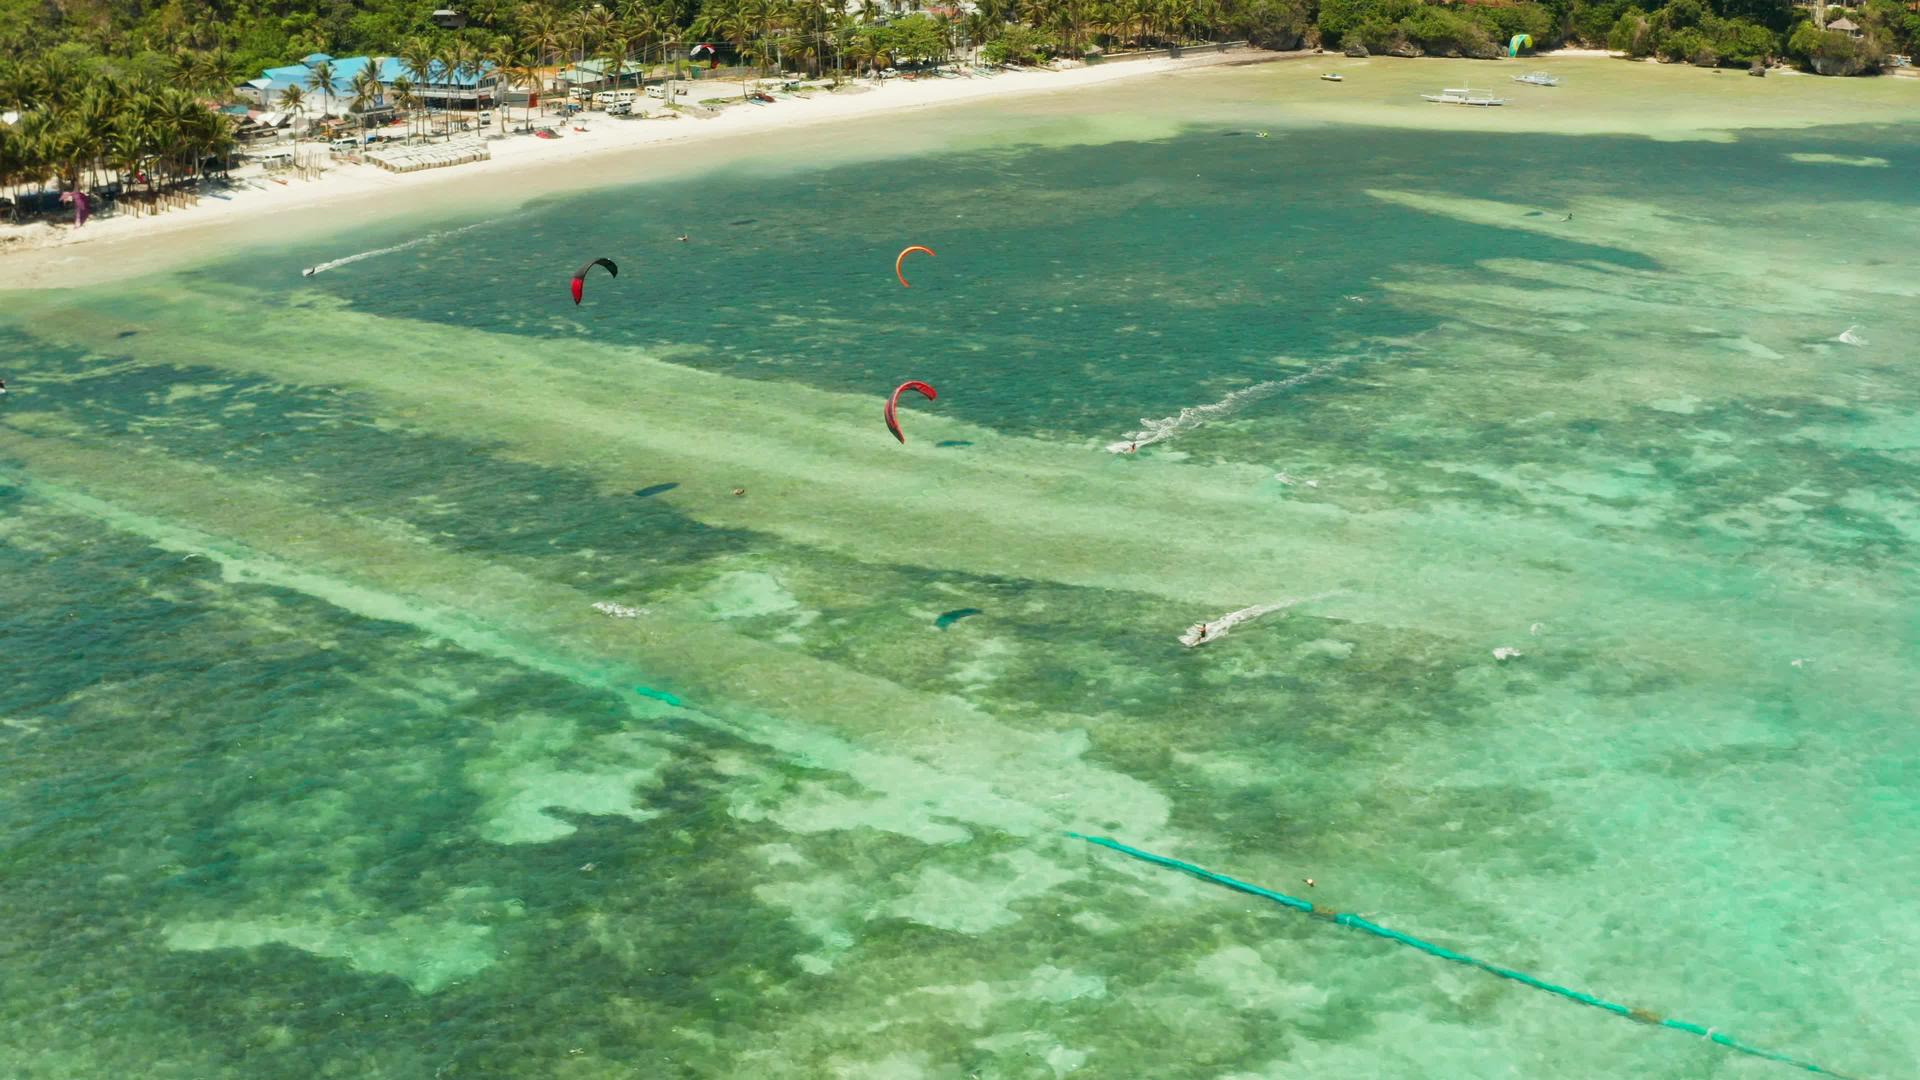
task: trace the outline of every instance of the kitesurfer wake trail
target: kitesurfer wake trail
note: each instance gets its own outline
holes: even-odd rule
[[[617,277],[618,273],[617,265],[610,259],[602,257],[592,260],[578,269],[571,279],[571,293],[574,304],[578,305],[582,302],[585,279],[588,273],[595,265],[604,266],[608,271],[610,276]]]
[[[937,392],[931,385],[920,381],[909,381],[902,384],[894,390],[885,408],[885,419],[888,428],[899,442],[904,444],[906,440],[897,420],[896,411],[898,399],[904,391],[913,390],[929,400],[937,399]]]
[[[937,257],[933,250],[925,246],[916,245],[905,248],[896,258],[896,276],[903,287],[911,287],[903,273],[903,263],[906,256],[914,252],[921,252],[933,257]]]
[[[311,276],[367,259],[406,250],[444,238],[454,236],[494,224],[496,219],[490,219],[444,231],[436,231],[399,244],[358,253],[324,262],[302,270],[302,276]]]

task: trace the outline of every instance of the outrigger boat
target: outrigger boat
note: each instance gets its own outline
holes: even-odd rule
[[[1559,79],[1549,73],[1542,71],[1536,71],[1524,75],[1511,77],[1515,82],[1538,86],[1559,86]]]
[[[1477,92],[1466,86],[1466,88],[1445,88],[1438,94],[1421,94],[1422,99],[1430,102],[1485,107],[1505,105],[1505,99],[1494,97],[1485,92]]]
[[[1340,82],[1344,81],[1343,76],[1338,73],[1329,72],[1323,73],[1319,76],[1320,80],[1335,82]]]

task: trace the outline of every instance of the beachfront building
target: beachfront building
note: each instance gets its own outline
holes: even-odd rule
[[[477,71],[450,70],[436,61],[424,77],[412,71],[399,58],[362,56],[337,58],[316,52],[301,59],[299,63],[266,69],[261,76],[235,89],[238,93],[270,111],[288,88],[298,86],[312,115],[344,115],[353,95],[352,85],[356,77],[371,65],[382,88],[390,88],[396,79],[404,78],[412,81],[415,94],[433,108],[472,109],[493,107],[500,83],[492,65],[483,63]],[[317,88],[313,85],[315,67],[323,63],[330,65],[332,76],[330,86]],[[388,107],[384,97],[374,107],[382,109]]]
[[[605,61],[589,59],[578,62],[561,71],[558,78],[568,86],[599,90],[623,86],[634,86],[641,82],[646,70],[645,64],[627,60],[621,64],[618,71],[610,74],[608,65]]]

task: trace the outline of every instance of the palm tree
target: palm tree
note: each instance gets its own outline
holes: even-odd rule
[[[510,37],[502,35],[494,37],[483,52],[483,61],[492,68],[498,79],[496,86],[510,89],[517,77],[516,70],[522,63],[523,52]],[[496,93],[495,107],[499,115],[499,126],[504,130],[507,120],[507,107],[504,93]]]
[[[115,128],[107,149],[109,160],[114,170],[124,176],[124,186],[130,189],[134,178],[142,171],[141,166],[146,155],[149,130],[144,128],[139,118],[131,113],[122,113],[116,120]]]
[[[436,73],[437,84],[440,88],[440,107],[443,134],[450,137],[451,129],[452,88],[457,82],[455,70],[455,55],[456,43],[443,37],[436,40],[429,68]]]
[[[217,49],[203,54],[203,66],[208,88],[217,92],[222,99],[231,101],[235,87],[245,79],[245,70],[240,64],[238,57],[224,49]]]
[[[331,61],[319,61],[310,68],[306,82],[307,89],[319,92],[322,98],[321,115],[323,119],[331,113],[331,95],[336,89],[334,84],[335,76],[334,67]]]
[[[476,75],[479,65],[477,50],[465,38],[455,37],[447,43],[441,58],[448,82],[454,88],[464,87],[466,80]],[[453,90],[449,89],[449,106],[446,112],[446,135],[450,138],[452,133],[451,96]],[[474,99],[477,105],[477,91]]]
[[[610,89],[618,89],[627,61],[630,49],[630,43],[623,24],[614,24],[601,41],[596,58],[601,65],[603,75],[610,79]]]
[[[409,88],[415,96],[415,108],[427,104],[430,118],[430,105],[426,97],[430,92],[435,55],[433,43],[428,39],[416,36],[406,39],[398,52],[398,57],[411,74]],[[411,122],[409,128],[409,139],[412,134]]]
[[[383,102],[384,89],[378,79],[377,70],[381,58],[371,57],[367,66],[358,71],[351,82],[352,98],[349,109],[360,116],[362,133],[359,150],[364,155],[368,140],[369,114]]]
[[[563,37],[559,21],[549,8],[529,5],[522,9],[521,20],[525,40],[535,51],[537,62],[544,66],[550,58],[557,55],[563,43]]]
[[[847,50],[847,55],[854,63],[870,72],[877,67],[881,58],[887,55],[887,51],[876,32],[870,29],[861,31],[855,35]]]
[[[544,75],[544,69],[524,58],[518,64],[507,69],[505,73],[510,82],[523,88],[528,94],[523,130],[531,126],[534,97],[540,89],[540,85]]]
[[[522,9],[522,22],[525,40],[534,49],[536,66],[545,67],[552,58],[557,57],[564,41],[561,25],[555,15],[548,8],[529,6]],[[544,82],[544,75],[540,81]]]
[[[421,100],[415,91],[413,81],[405,76],[397,76],[390,85],[389,90],[394,108],[402,111],[407,117],[407,138],[409,143],[414,133],[413,127],[415,111],[419,109]]]
[[[667,24],[659,13],[650,8],[640,7],[630,13],[625,22],[624,33],[632,45],[644,59],[654,44],[659,43],[666,34]]]
[[[306,101],[305,94],[297,84],[288,86],[281,92],[278,103],[281,111],[294,114],[295,118],[292,125],[294,159],[298,162],[301,130],[303,124]]]

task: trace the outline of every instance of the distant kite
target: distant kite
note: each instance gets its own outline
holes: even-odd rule
[[[616,264],[610,259],[602,257],[592,260],[577,270],[571,280],[571,293],[573,300],[576,305],[580,304],[583,298],[584,282],[587,274],[596,265],[604,266],[611,276],[617,277],[618,271]]]
[[[922,252],[932,257],[936,257],[936,252],[924,246],[915,245],[907,248],[900,252],[896,259],[896,275],[902,287],[910,287],[909,283],[903,274],[903,263],[906,256],[914,252]]]
[[[897,420],[896,411],[898,399],[904,391],[911,390],[919,393],[931,401],[938,397],[936,390],[927,383],[919,381],[908,381],[897,387],[890,397],[885,409],[885,418],[888,429],[903,445],[906,440]]]

